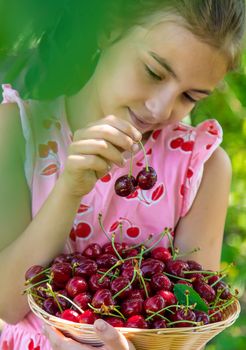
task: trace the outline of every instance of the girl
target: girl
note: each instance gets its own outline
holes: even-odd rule
[[[199,252],[191,253],[185,258],[197,260],[207,269],[219,269],[223,232],[229,193],[231,172],[230,162],[226,154],[219,146],[222,140],[222,129],[216,120],[207,120],[196,127],[185,125],[181,121],[199,101],[210,95],[227,72],[235,67],[238,60],[244,25],[244,0],[183,0],[161,1],[157,0],[129,1],[123,0],[108,6],[108,23],[98,37],[100,56],[94,71],[84,85],[73,94],[64,93],[52,101],[22,100],[18,93],[9,85],[3,85],[3,104],[0,111],[1,115],[0,159],[1,163],[0,182],[5,185],[2,189],[0,217],[1,237],[0,271],[2,279],[0,317],[6,321],[0,342],[0,349],[73,349],[88,350],[93,348],[75,342],[48,328],[44,336],[39,319],[29,312],[26,297],[22,295],[25,271],[33,264],[47,265],[60,252],[82,251],[90,242],[104,244],[105,238],[98,223],[98,214],[102,212],[104,225],[107,231],[119,233],[119,222],[123,224],[124,240],[130,244],[144,241],[151,234],[159,234],[165,226],[173,228],[174,244],[183,252],[191,251],[196,247],[200,248]],[[114,193],[114,182],[129,171],[129,154],[133,153],[133,174],[137,175],[144,165],[143,153],[139,148],[140,139],[145,146],[149,163],[157,171],[158,179],[154,189],[147,191],[137,190],[130,196],[123,198]],[[101,320],[95,322],[95,329],[106,344],[105,349],[125,350],[134,348],[121,334]],[[162,244],[168,246],[168,241],[163,240]]]

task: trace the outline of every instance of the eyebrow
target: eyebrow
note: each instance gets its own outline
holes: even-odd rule
[[[161,57],[157,54],[155,52],[149,51],[150,56],[153,58],[164,68],[178,81],[180,81],[179,77],[177,75],[174,70],[171,66],[166,60],[165,58]],[[213,92],[211,90],[203,89],[191,89],[191,91],[200,93],[208,95],[209,95]]]

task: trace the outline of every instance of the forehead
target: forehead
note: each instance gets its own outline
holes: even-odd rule
[[[200,83],[211,89],[215,87],[225,74],[227,69],[227,60],[219,50],[204,42],[187,29],[176,18],[176,22],[171,19],[170,20],[166,20],[150,26],[142,26],[136,27],[132,33],[133,42],[140,54],[145,54],[150,51],[154,52],[165,59],[171,64],[175,71],[182,81],[187,81],[187,78],[192,83]]]

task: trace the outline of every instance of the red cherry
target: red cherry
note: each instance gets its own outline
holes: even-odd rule
[[[143,316],[139,315],[135,315],[133,316],[132,316],[126,321],[125,326],[129,328],[136,328],[145,329],[149,328],[148,325]]]
[[[44,300],[43,305],[44,306],[42,306],[44,310],[48,313],[52,315],[56,315],[56,314],[59,310],[59,308],[53,297],[48,297],[48,298]]]
[[[184,278],[184,271],[188,271],[189,270],[189,266],[185,261],[179,260],[171,260],[171,259],[166,262],[166,272],[175,276],[178,276]]]
[[[153,188],[155,184],[157,181],[157,176],[156,172],[153,168],[149,166],[148,169],[144,168],[138,173],[136,180],[138,185],[141,189],[146,190]]]
[[[165,307],[165,301],[160,294],[157,294],[153,296],[148,298],[144,301],[144,307],[145,311],[147,314],[152,312],[156,312],[159,311]]]
[[[136,184],[137,186],[136,180],[133,176],[123,175],[116,180],[115,185],[115,191],[117,195],[124,197],[126,197],[135,191]]]
[[[126,317],[132,317],[130,316],[141,314],[143,310],[143,299],[141,298],[136,298],[134,299],[127,299],[122,302],[121,306],[121,310],[122,314]]]
[[[130,279],[129,279],[125,277],[121,276],[119,277],[118,277],[111,282],[111,290],[113,294],[116,294],[126,287],[128,284],[129,286],[117,296],[119,297],[117,298],[124,298],[128,296],[129,292],[132,288],[132,287],[130,284]]]
[[[109,306],[115,305],[115,302],[112,297],[111,291],[107,289],[99,289],[94,295],[92,301],[92,305],[96,308],[101,308],[102,305]]]
[[[167,325],[165,320],[163,319],[159,319],[155,320],[155,321],[151,323],[151,328],[155,329],[166,328],[167,328]]]
[[[97,270],[98,268],[96,263],[94,260],[86,258],[79,260],[77,264],[77,265],[74,269],[74,275],[77,276],[83,276],[81,277],[89,276],[93,275]]]
[[[115,327],[124,327],[125,325],[123,320],[117,317],[105,317],[105,319],[104,320],[112,326]]]
[[[109,289],[110,285],[110,280],[106,275],[101,281],[102,275],[98,273],[96,273],[91,276],[89,280],[89,285],[90,289],[94,292],[100,289]]]
[[[188,309],[178,309],[171,317],[172,321],[185,321],[183,322],[177,322],[179,323],[175,324],[175,327],[191,327],[193,323],[185,322],[186,320],[195,322],[196,320],[196,316],[194,312],[192,310]]]
[[[75,276],[68,281],[66,285],[66,289],[70,297],[71,296],[73,298],[78,294],[86,291],[88,287],[86,280],[82,277],[79,276]]]
[[[169,248],[161,247],[155,247],[151,252],[151,257],[155,259],[161,260],[161,261],[165,262],[173,257],[168,249]]]
[[[222,312],[217,309],[210,309],[209,312],[210,322],[212,323],[219,322],[223,319],[223,315]]]
[[[171,290],[172,287],[172,283],[170,279],[166,276],[161,273],[156,273],[151,277],[151,281],[150,283],[152,288],[157,291],[160,290]]]
[[[62,288],[65,287],[66,284],[70,278],[72,273],[72,269],[70,264],[65,262],[63,263],[56,263],[51,266],[51,268],[50,272],[52,280],[56,285]]]
[[[91,294],[87,292],[85,292],[77,294],[73,300],[82,310],[84,310],[88,307],[88,303],[91,303],[92,298]]]
[[[162,296],[162,297],[165,301],[166,306],[173,305],[175,305],[177,302],[177,300],[175,296],[171,291],[161,290],[156,293]]]
[[[103,254],[98,258],[97,258],[96,262],[99,268],[106,268],[108,269],[114,265],[115,265],[118,260],[118,259],[115,255],[111,254]]]
[[[144,277],[150,277],[155,274],[161,272],[163,272],[165,266],[163,262],[156,259],[149,258],[145,260],[144,260],[141,265],[141,270]]]
[[[194,311],[194,312],[196,316],[196,321],[198,322],[202,322],[203,325],[209,324],[210,322],[209,316],[204,312],[203,311],[195,310]]]
[[[184,141],[182,137],[180,137],[173,139],[170,143],[170,147],[174,149],[176,149],[180,147],[182,146],[180,145],[182,145]]]
[[[42,272],[44,269],[45,268],[39,265],[33,265],[26,271],[25,276],[25,280],[31,282],[33,284],[34,284],[43,280],[46,278],[45,273],[42,273]]]
[[[198,292],[200,296],[209,302],[209,303],[215,300],[216,295],[215,291],[210,285],[199,279],[198,280],[196,279],[193,283],[193,288]]]
[[[67,309],[63,311],[60,317],[63,319],[65,319],[69,321],[75,322],[79,322],[79,313],[74,310],[71,309]]]
[[[85,256],[92,259],[95,259],[101,255],[102,251],[102,249],[100,245],[96,243],[93,243],[89,245],[84,249],[83,254]]]
[[[89,310],[85,310],[82,314],[79,315],[78,320],[79,323],[88,324],[94,324],[94,323],[98,317],[97,316],[92,310],[88,309]]]

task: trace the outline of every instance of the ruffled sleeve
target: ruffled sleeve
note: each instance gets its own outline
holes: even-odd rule
[[[182,217],[186,215],[191,207],[195,197],[197,193],[202,179],[204,167],[205,162],[207,161],[220,144],[222,141],[223,132],[221,127],[219,123],[214,119],[210,119],[203,122],[193,129],[192,136],[193,147],[190,159],[185,176],[182,189],[183,199],[182,207],[180,216]]]

